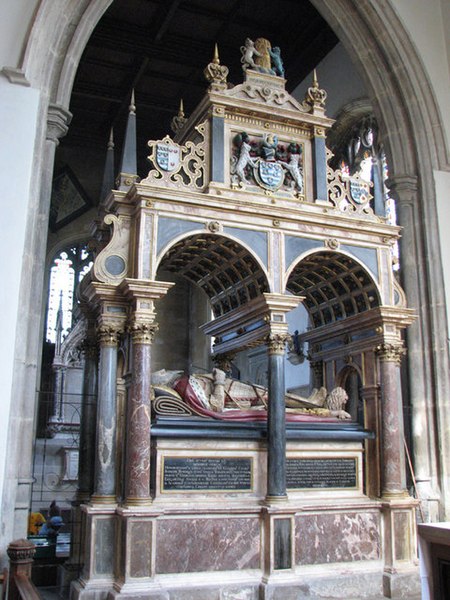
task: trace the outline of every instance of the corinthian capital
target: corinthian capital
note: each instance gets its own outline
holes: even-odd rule
[[[152,344],[155,335],[159,328],[158,324],[156,322],[135,320],[128,326],[128,330],[132,337],[133,343],[138,344]]]
[[[383,343],[376,347],[376,352],[378,356],[381,361],[392,362],[396,362],[399,366],[401,363],[402,357],[406,354],[406,350],[402,344]]]
[[[286,344],[291,341],[291,336],[287,333],[284,334],[279,333],[275,334],[268,334],[266,341],[268,348],[269,354],[284,354],[285,352]]]
[[[123,330],[120,326],[113,324],[101,324],[97,329],[97,336],[100,346],[118,346],[119,337]]]

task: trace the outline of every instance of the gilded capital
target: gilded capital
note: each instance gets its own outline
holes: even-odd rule
[[[144,321],[140,321],[136,320],[128,326],[128,330],[131,335],[134,344],[153,344],[154,337],[159,328],[158,324],[156,322]]]
[[[406,353],[406,349],[400,344],[383,343],[376,347],[376,352],[378,356],[381,361],[390,362],[394,362],[400,365],[402,358]]]
[[[97,329],[97,336],[100,346],[118,346],[119,337],[123,330],[119,326],[112,324],[101,324]]]
[[[269,334],[266,339],[269,354],[284,354],[286,346],[291,340],[291,336],[287,333],[285,334]]]

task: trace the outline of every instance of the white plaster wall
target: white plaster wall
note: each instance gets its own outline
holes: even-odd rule
[[[353,64],[350,57],[340,42],[338,43],[332,51],[318,64],[316,68],[319,86],[327,91],[328,96],[326,102],[326,115],[332,118],[335,118],[340,108],[353,100],[367,96],[364,84]],[[308,88],[312,85],[312,76],[308,76],[293,92],[294,97],[300,100],[304,98]],[[341,76],[345,72],[345,77]]]
[[[450,28],[450,5],[449,0],[391,0],[392,3],[416,47],[426,69],[435,92],[443,120],[448,144],[450,141],[450,70],[449,66]]]
[[[14,68],[19,66],[25,49],[25,40],[37,7],[40,0],[1,0],[0,5],[0,68],[5,66]]]
[[[2,318],[2,325],[0,351],[0,363],[2,367],[2,385],[0,391],[0,409],[2,416],[0,420],[0,499],[3,493],[6,444],[10,410],[12,377],[16,328],[16,323],[20,316],[19,287],[24,258],[24,240],[35,137],[39,92],[31,88],[11,84],[0,74],[0,179],[2,183],[2,215],[0,221],[0,282],[0,303]]]
[[[450,237],[449,233],[450,215],[450,172],[434,171],[437,196],[437,204],[439,216],[439,232],[441,248],[443,268],[444,272],[447,320],[450,324]],[[450,334],[447,339],[450,341]]]

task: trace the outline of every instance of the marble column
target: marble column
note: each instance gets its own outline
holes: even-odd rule
[[[82,349],[84,356],[82,399],[80,426],[78,491],[77,496],[80,501],[87,501],[93,492],[94,486],[94,474],[96,439],[97,405],[98,361],[98,345],[96,340],[92,331],[89,332],[82,345]]]
[[[114,503],[116,499],[116,427],[117,415],[116,398],[117,352],[119,336],[121,331],[116,325],[103,323],[97,330],[100,350],[98,381],[98,391],[96,447],[94,489],[91,499],[92,503]]]
[[[382,421],[381,425],[382,433],[382,466],[381,470],[382,480],[382,496],[387,498],[407,495],[406,486],[404,435],[402,399],[401,392],[400,369],[401,360],[405,350],[401,344],[384,343],[377,347],[380,369],[381,405]]]
[[[267,422],[268,448],[267,493],[266,500],[270,502],[286,499],[286,429],[285,406],[285,377],[284,366],[285,346],[290,336],[286,334],[271,334],[268,338],[269,375],[268,380],[268,418]]]
[[[154,335],[158,328],[157,323],[135,319],[129,328],[132,340],[133,366],[133,371],[127,404],[127,417],[126,421],[127,433],[127,445],[125,469],[126,473],[125,496],[125,502],[127,506],[145,505],[151,503],[150,490],[150,456],[151,452],[150,443],[151,415],[151,347]]]

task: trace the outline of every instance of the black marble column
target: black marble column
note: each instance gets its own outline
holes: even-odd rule
[[[88,500],[94,489],[94,474],[96,439],[97,403],[98,363],[98,346],[95,338],[91,332],[86,338],[82,346],[84,357],[82,400],[80,426],[78,491],[77,495],[79,500],[83,501]]]
[[[269,373],[268,398],[268,420],[267,424],[268,432],[268,460],[267,483],[267,501],[281,500],[287,498],[286,487],[286,436],[285,397],[285,381],[284,362],[285,346],[289,336],[282,334],[277,335],[270,335],[268,341]]]

